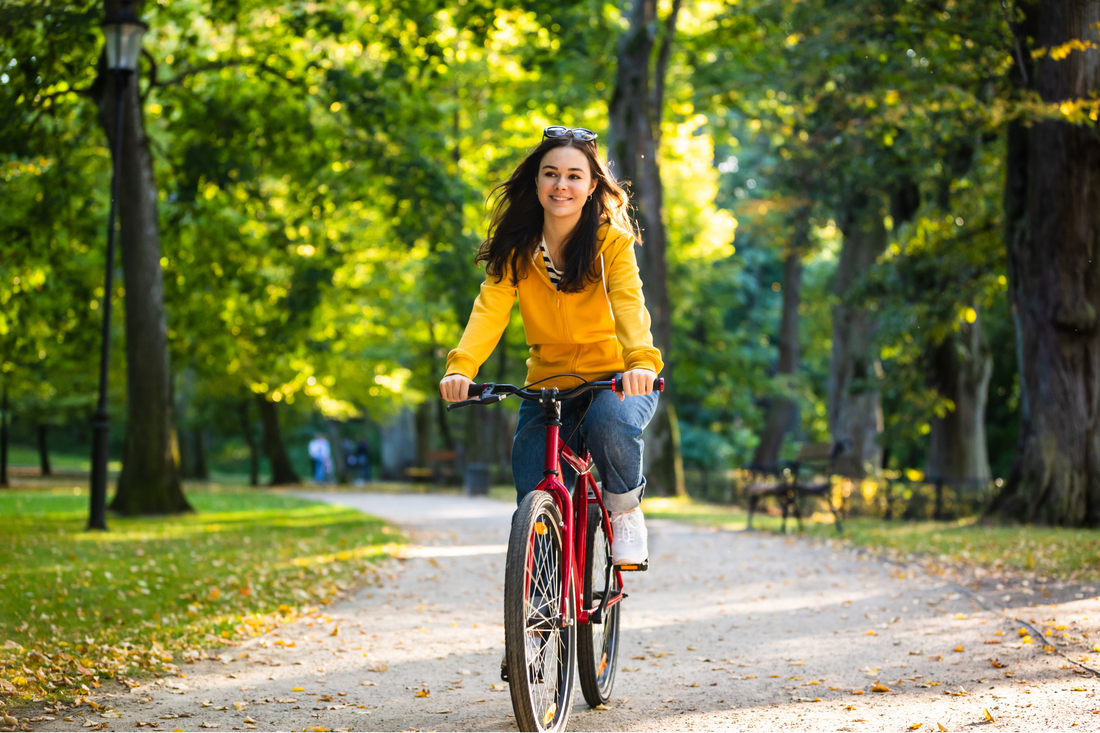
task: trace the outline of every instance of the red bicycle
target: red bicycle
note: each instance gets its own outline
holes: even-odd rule
[[[547,415],[544,480],[524,498],[513,518],[507,553],[504,606],[507,675],[515,717],[521,731],[564,731],[572,707],[574,672],[578,670],[584,699],[592,707],[609,702],[614,681],[619,640],[620,603],[624,600],[622,570],[646,570],[648,565],[612,566],[611,556],[612,528],[599,486],[592,477],[593,460],[582,444],[575,454],[560,437],[562,401],[596,390],[622,391],[621,374],[608,381],[587,382],[570,390],[547,388],[537,390],[492,383],[470,385],[469,399],[449,404],[447,410],[474,404],[492,404],[512,395],[540,403]],[[562,481],[562,460],[578,472],[572,496]],[[663,391],[664,379],[657,379],[653,390]]]

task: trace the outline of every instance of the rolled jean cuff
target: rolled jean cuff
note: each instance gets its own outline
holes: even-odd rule
[[[606,491],[603,494],[603,502],[606,509],[610,512],[629,512],[636,508],[640,505],[646,485],[646,479],[643,477],[641,485],[624,493],[619,494]]]

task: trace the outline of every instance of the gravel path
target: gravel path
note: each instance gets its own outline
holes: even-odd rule
[[[1096,679],[1074,673],[1062,657],[1044,653],[1040,641],[1022,645],[1014,615],[1067,627],[1066,653],[1082,660],[1100,634],[1100,601],[1086,598],[1050,606],[986,611],[951,582],[847,549],[758,533],[725,532],[664,521],[650,521],[651,571],[627,575],[619,674],[610,710],[589,710],[577,690],[571,730],[909,730],[961,730],[984,725],[1000,730],[1100,729]],[[489,500],[427,495],[304,493],[304,497],[352,506],[404,526],[414,542],[379,585],[363,589],[351,599],[223,653],[219,660],[183,666],[187,675],[98,699],[121,712],[121,719],[104,719],[87,711],[87,721],[129,731],[153,722],[162,730],[216,728],[223,730],[515,730],[509,696],[498,675],[503,636],[501,613],[506,536],[513,505]],[[73,722],[51,721],[40,730],[82,730],[89,725],[78,716]]]

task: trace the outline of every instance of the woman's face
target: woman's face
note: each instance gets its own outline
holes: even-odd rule
[[[545,154],[540,163],[537,188],[539,199],[547,215],[562,218],[578,217],[586,202],[587,198],[596,189],[596,183],[592,176],[587,156],[575,147],[555,147]]]

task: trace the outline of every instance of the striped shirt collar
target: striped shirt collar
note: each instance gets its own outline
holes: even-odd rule
[[[543,260],[547,270],[547,273],[552,284],[558,289],[560,289],[559,283],[563,274],[561,271],[555,268],[549,254],[544,236],[540,241],[540,248]]]

